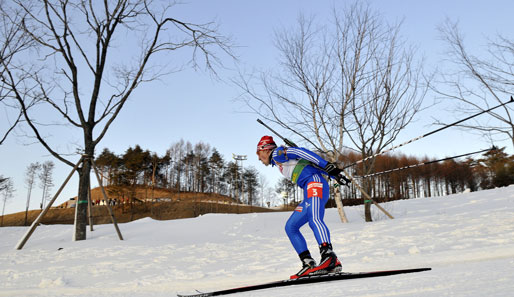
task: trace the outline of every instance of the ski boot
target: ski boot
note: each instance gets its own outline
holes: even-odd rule
[[[324,274],[342,272],[342,266],[336,255],[333,251],[331,243],[324,243],[319,246],[320,248],[321,260],[319,265],[311,273],[315,271],[317,275],[318,274]]]
[[[302,267],[300,271],[299,272],[295,274],[290,276],[290,279],[298,279],[298,278],[306,276],[310,274],[312,270],[316,268],[316,263],[314,259],[311,256],[309,251],[304,251],[306,252],[302,252],[299,256],[302,263]]]

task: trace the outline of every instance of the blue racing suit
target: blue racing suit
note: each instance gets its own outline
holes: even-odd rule
[[[308,222],[319,245],[326,243],[330,244],[330,232],[324,221],[325,206],[329,197],[329,186],[326,180],[322,175],[327,173],[312,165],[313,163],[323,169],[328,162],[316,154],[306,149],[297,147],[277,147],[272,153],[271,158],[271,166],[277,166],[283,175],[304,190],[304,199],[293,212],[286,224],[285,230],[293,246],[298,254],[308,250],[306,241],[299,229]]]

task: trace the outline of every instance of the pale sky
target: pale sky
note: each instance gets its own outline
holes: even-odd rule
[[[201,141],[217,148],[227,161],[231,159],[233,154],[249,155],[243,166],[253,166],[266,176],[270,186],[274,186],[281,176],[275,168],[267,168],[258,162],[255,152],[256,144],[262,135],[272,135],[269,131],[256,122],[257,114],[248,113],[244,105],[233,100],[242,92],[229,81],[237,75],[234,64],[228,60],[226,69],[219,70],[220,80],[215,80],[209,75],[201,71],[185,70],[168,76],[160,81],[145,85],[135,92],[97,148],[97,154],[105,147],[119,155],[131,146],[138,144],[143,148],[162,155],[171,144],[182,139],[194,144]],[[193,23],[201,23],[214,20],[219,23],[221,32],[232,37],[235,44],[240,45],[233,50],[239,58],[238,68],[250,70],[255,68],[263,70],[272,69],[277,63],[278,50],[273,46],[274,30],[294,26],[299,13],[313,15],[320,20],[330,20],[332,6],[340,7],[349,1],[266,0],[262,1],[221,0],[213,1],[191,0],[176,9],[174,17]],[[512,37],[514,5],[512,1],[443,1],[375,0],[368,3],[382,14],[385,21],[394,22],[403,19],[402,34],[406,41],[418,48],[418,53],[425,55],[430,67],[442,66],[445,46],[438,37],[437,27],[447,18],[458,21],[470,51],[479,51],[487,42],[487,38],[499,33]],[[6,206],[6,214],[25,210],[27,192],[24,182],[25,169],[30,163],[53,160],[55,164],[53,195],[70,171],[70,167],[53,158],[38,144],[26,145],[27,139],[12,135],[0,148],[0,175],[12,178],[16,190],[14,199]],[[461,154],[487,148],[491,145],[483,138],[465,131],[452,128],[404,147],[397,151],[416,156],[443,157]],[[456,121],[443,105],[422,114],[398,139],[396,144],[434,130],[431,117],[447,122]],[[78,177],[74,176],[54,205],[59,204],[76,195]],[[69,134],[52,135],[58,139],[62,148],[75,147],[69,144],[81,138]],[[41,198],[40,188],[34,188],[32,195],[30,209],[38,209]],[[496,145],[507,146],[508,153],[513,153],[507,141]],[[288,137],[279,127],[273,127]],[[432,100],[430,93],[425,100]]]

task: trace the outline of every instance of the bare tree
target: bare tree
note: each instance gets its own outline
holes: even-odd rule
[[[25,182],[27,189],[27,200],[26,205],[25,220],[24,225],[27,225],[28,217],[28,211],[30,203],[31,193],[35,182],[35,178],[37,173],[41,167],[41,166],[42,165],[37,162],[36,163],[32,163],[28,166],[27,166],[25,174]]]
[[[50,191],[54,184],[53,183],[53,177],[52,177],[55,164],[51,161],[47,161],[42,164],[41,165],[41,171],[38,176],[40,181],[40,187],[42,190],[42,198],[40,206],[41,209],[43,209],[47,200],[50,196]]]
[[[180,141],[173,143],[167,151],[166,154],[170,156],[172,165],[170,168],[169,178],[169,182],[170,188],[175,188],[179,193],[181,189],[181,184],[183,176],[184,170],[184,165],[182,161],[186,154],[186,146],[185,142],[182,138]]]
[[[342,11],[334,9],[332,26],[316,26],[313,18],[299,17],[296,29],[286,29],[276,34],[276,45],[281,55],[280,68],[272,73],[262,73],[258,84],[243,75],[237,83],[245,92],[244,98],[249,106],[262,117],[279,125],[300,137],[332,161],[342,161],[343,150],[350,146],[357,150],[363,158],[381,151],[393,142],[401,131],[408,125],[419,110],[425,91],[421,84],[421,63],[416,63],[414,50],[407,47],[400,37],[400,24],[391,25],[382,21],[378,13],[372,11],[367,4],[356,3]],[[373,171],[373,161],[366,163],[365,173]],[[366,219],[371,220],[368,203],[366,209]],[[369,192],[370,185],[365,183],[364,189]],[[255,90],[262,86],[262,94]]]
[[[7,137],[13,130],[18,123],[22,120],[23,114],[17,103],[13,98],[12,90],[4,80],[5,70],[5,65],[12,67],[17,67],[12,61],[17,54],[26,50],[30,47],[34,45],[33,41],[19,29],[19,24],[22,19],[21,14],[15,13],[10,15],[0,14],[0,64],[2,65],[0,68],[0,112],[3,114],[0,118],[2,127],[8,127],[0,131],[0,145],[5,141]],[[4,1],[0,1],[1,6],[6,5]]]
[[[7,182],[11,179],[7,178],[4,178],[1,174],[0,177],[0,191],[1,191],[5,190],[3,189],[6,188]]]
[[[13,198],[14,188],[12,180],[8,178],[3,179],[0,175],[0,193],[3,204],[2,209],[2,217],[0,225],[0,227],[3,226],[3,222],[5,211],[5,207],[8,202]]]
[[[209,171],[210,169],[208,166],[208,158],[211,152],[211,148],[210,145],[202,142],[198,142],[200,143],[195,144],[193,150],[193,158],[194,178],[196,186],[193,190],[199,192],[204,192],[205,190],[206,179],[210,173]]]
[[[258,190],[261,200],[260,206],[262,207],[266,207],[265,200],[265,196],[269,202],[271,197],[267,196],[269,193],[268,188],[269,190],[269,183],[265,175],[263,174],[258,174],[258,180],[259,188]]]
[[[38,46],[19,52],[10,64],[2,63],[3,88],[9,90],[20,106],[26,123],[34,136],[54,157],[68,165],[74,166],[73,158],[56,148],[48,129],[57,129],[55,119],[62,119],[60,123],[77,130],[75,135],[81,135],[81,143],[76,146],[86,158],[79,170],[79,185],[74,238],[79,241],[86,238],[86,203],[90,180],[91,163],[89,158],[94,156],[96,147],[105,136],[109,128],[137,87],[180,69],[182,65],[171,67],[169,57],[171,53],[192,49],[189,65],[197,68],[203,64],[208,70],[213,70],[222,63],[213,51],[218,49],[232,57],[229,40],[218,33],[215,23],[193,24],[171,17],[173,3],[158,1],[125,0],[111,1],[58,1],[37,1],[16,0],[0,8],[4,16]],[[12,15],[21,15],[21,21],[9,17]],[[37,109],[27,109],[34,104],[39,104]],[[51,117],[51,127],[44,121]]]
[[[483,52],[475,54],[468,52],[463,36],[458,27],[458,23],[448,20],[438,28],[443,40],[449,48],[446,54],[446,61],[450,67],[441,76],[441,80],[433,88],[441,97],[455,102],[454,113],[465,115],[474,114],[488,109],[494,105],[506,102],[514,93],[514,41],[499,34],[494,40],[490,40]],[[514,147],[514,124],[513,119],[514,113],[513,106],[505,105],[500,109],[489,113],[492,117],[481,117],[460,126],[471,131],[479,133],[491,141],[498,140],[510,140]]]

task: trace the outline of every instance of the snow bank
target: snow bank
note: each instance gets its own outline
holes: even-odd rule
[[[39,226],[22,251],[13,248],[25,232],[26,227],[0,227],[0,296],[174,296],[177,292],[188,293],[235,287],[287,278],[299,269],[300,263],[283,230],[289,212],[236,215],[211,214],[192,219],[161,221],[146,219],[119,225],[125,241],[118,240],[113,225],[95,226],[95,231],[88,234],[88,241],[72,242],[72,225]],[[363,223],[362,207],[350,207],[344,208],[351,223],[341,224],[336,209],[327,209],[326,220],[331,230],[334,248],[341,260],[345,271],[363,271],[423,267],[433,267],[432,271],[406,275],[288,287],[238,294],[237,296],[498,296],[512,296],[514,277],[514,186],[499,189],[441,197],[397,201],[382,205],[396,217],[393,221],[384,217],[373,223]],[[317,246],[307,225],[302,230],[306,236],[313,255],[318,255]]]

